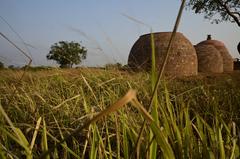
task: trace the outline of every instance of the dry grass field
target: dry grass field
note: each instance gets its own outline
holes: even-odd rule
[[[145,112],[150,102],[152,90],[151,84],[152,80],[150,74],[142,72],[132,72],[113,70],[78,68],[80,69],[57,69],[26,71],[22,79],[23,71],[6,69],[0,71],[0,158],[38,158],[45,152],[49,152],[43,158],[137,158],[147,158],[153,141],[157,146],[157,155],[161,158],[236,158],[240,156],[239,149],[240,102],[240,71],[221,74],[202,74],[192,77],[178,79],[170,78],[161,81],[154,104],[158,114],[158,121],[154,120],[154,114]],[[130,90],[136,90],[136,97],[127,94],[128,100],[123,96]],[[143,135],[139,138],[141,128],[145,119],[149,122],[143,129]]]

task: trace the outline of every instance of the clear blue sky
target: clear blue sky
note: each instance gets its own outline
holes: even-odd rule
[[[46,60],[46,54],[48,53],[50,46],[56,42],[63,40],[81,42],[88,50],[88,54],[87,59],[81,64],[87,66],[101,66],[107,63],[114,63],[119,62],[126,65],[129,52],[133,44],[138,38],[141,35],[149,32],[149,28],[143,25],[137,23],[122,15],[128,15],[145,23],[152,27],[154,31],[158,32],[165,31],[171,31],[173,27],[180,4],[180,0],[101,0],[43,0],[39,1],[27,0],[0,0],[0,14],[15,30],[24,40],[27,43],[33,59],[34,65],[54,65],[55,62]],[[240,39],[240,29],[236,24],[232,23],[210,24],[209,20],[204,20],[203,15],[196,15],[191,11],[185,10],[180,25],[179,31],[183,33],[194,45],[205,39],[207,34],[212,34],[213,38],[224,42],[233,57],[239,57],[236,47]],[[22,55],[4,39],[0,36],[0,61],[2,61],[7,65],[22,65],[26,64],[26,58]],[[26,51],[25,47],[21,41],[10,29],[4,21],[0,18],[0,31],[12,40],[20,47]]]

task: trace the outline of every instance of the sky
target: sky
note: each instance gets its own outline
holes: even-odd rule
[[[50,49],[51,45],[60,41],[71,41],[80,42],[82,46],[86,47],[88,51],[87,59],[82,62],[80,66],[103,66],[110,63],[118,63],[127,64],[128,56],[131,48],[140,35],[145,34],[150,32],[150,27],[156,32],[172,31],[180,5],[181,0],[86,0],[43,0],[39,1],[29,0],[0,0],[0,31],[18,46],[25,51],[29,53],[35,66],[46,65],[56,66],[56,62],[47,60],[46,57]],[[211,24],[209,20],[204,19],[204,15],[199,14],[195,14],[190,10],[184,10],[178,31],[183,33],[194,45],[206,39],[207,34],[211,34],[214,39],[224,42],[233,58],[240,58],[236,47],[240,39],[240,30],[236,23],[225,22],[218,24]],[[28,63],[28,59],[24,56],[6,40],[0,37],[0,60],[7,66],[9,65],[22,66]],[[142,22],[147,25],[140,24],[129,18],[129,16]]]

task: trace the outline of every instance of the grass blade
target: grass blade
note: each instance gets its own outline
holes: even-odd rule
[[[0,111],[5,119],[7,121],[14,133],[14,135],[18,138],[15,138],[12,134],[11,137],[13,139],[22,146],[25,150],[25,154],[27,158],[27,159],[31,159],[32,158],[32,154],[28,140],[26,138],[20,129],[15,127],[14,125],[6,113],[1,104],[0,102]],[[7,134],[10,135],[10,133]]]
[[[129,90],[124,97],[123,97],[115,103],[106,109],[97,114],[97,115],[90,120],[88,121],[82,126],[76,129],[74,132],[67,136],[62,140],[55,146],[53,146],[50,150],[46,150],[40,157],[41,158],[45,158],[50,152],[54,150],[54,149],[58,144],[62,144],[64,142],[68,140],[72,137],[76,135],[84,129],[89,127],[89,125],[99,120],[105,116],[106,116],[116,111],[131,101],[136,98],[136,91],[132,90]]]
[[[40,117],[37,121],[37,122],[34,132],[31,143],[30,148],[31,152],[33,148],[33,146],[34,146],[38,131],[39,131],[40,126],[42,119],[42,117]]]
[[[157,80],[156,79],[157,74],[156,69],[156,62],[155,45],[154,35],[155,34],[151,33],[151,40],[152,56],[152,61],[151,74],[151,78],[152,92],[153,94],[154,90],[155,84]],[[151,142],[152,137],[153,139],[153,134],[150,130],[150,137],[149,139],[151,143],[150,148],[149,157],[149,158],[153,159],[157,158],[157,144],[155,140],[154,140]],[[154,94],[153,110],[152,108],[151,114],[153,118],[156,122],[157,124],[159,123],[158,118],[158,107],[157,90],[155,94]]]
[[[227,157],[225,157],[224,142],[222,136],[221,129],[222,131],[222,125],[220,125],[218,129],[218,139],[220,151],[220,157],[221,159],[225,159]]]
[[[42,135],[42,139],[41,143],[42,149],[43,152],[48,151],[48,145],[47,132],[46,123],[44,117],[43,119],[43,128]],[[48,154],[44,157],[47,159],[50,159],[50,156]]]
[[[140,103],[136,98],[133,102],[133,104],[136,108],[137,106],[145,118],[149,123],[149,125],[153,133],[157,143],[162,151],[165,158],[174,159],[175,157],[175,156],[170,144],[168,143],[167,138],[168,138],[167,136],[162,129],[164,129],[159,127],[157,122],[153,120],[153,118],[151,116]]]

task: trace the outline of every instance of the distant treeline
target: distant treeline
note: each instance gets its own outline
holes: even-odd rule
[[[4,69],[21,70],[28,70],[33,71],[44,70],[61,69],[66,69],[68,68],[64,68],[49,66],[32,66],[26,65],[21,67],[19,66],[9,65],[8,67],[4,67],[4,65],[2,65],[2,67],[0,69]],[[129,69],[128,65],[123,65],[120,63],[116,63],[114,64],[107,64],[101,67],[90,67],[80,66],[76,66],[75,69],[82,69],[86,68],[93,69],[98,69],[115,70],[119,70],[124,71],[129,70]]]

